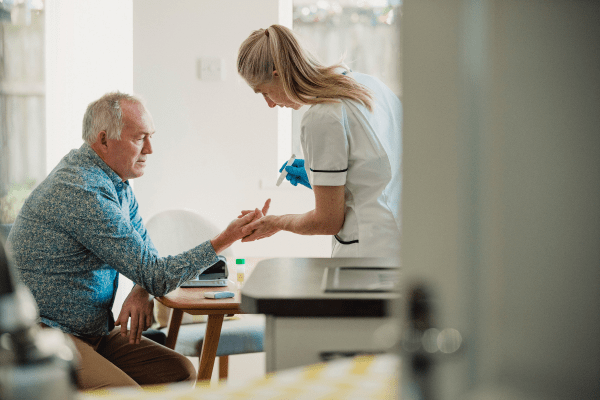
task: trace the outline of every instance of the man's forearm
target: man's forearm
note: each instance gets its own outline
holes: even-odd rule
[[[213,248],[216,254],[219,254],[233,243],[227,236],[225,232],[222,232],[210,241]]]
[[[139,284],[135,283],[131,291],[134,292],[134,291],[139,295],[144,295],[148,296],[149,299],[153,299],[154,297],[154,296],[141,286]]]

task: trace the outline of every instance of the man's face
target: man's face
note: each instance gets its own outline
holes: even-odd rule
[[[151,138],[154,133],[154,126],[152,118],[143,105],[133,102],[123,101],[121,104],[122,110],[123,126],[120,140],[111,139],[107,139],[107,150],[105,162],[116,172],[123,181],[130,179],[141,177],[143,175],[146,164],[147,156],[152,153]]]

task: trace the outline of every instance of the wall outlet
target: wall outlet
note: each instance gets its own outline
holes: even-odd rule
[[[224,59],[218,58],[205,57],[197,60],[197,75],[198,79],[206,82],[210,82],[223,81],[225,74],[225,66]]]

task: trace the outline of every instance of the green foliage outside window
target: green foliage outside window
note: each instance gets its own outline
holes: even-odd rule
[[[17,216],[25,201],[36,185],[36,179],[31,178],[21,183],[14,183],[9,186],[7,195],[3,197],[0,197],[0,224],[8,224],[13,223]]]

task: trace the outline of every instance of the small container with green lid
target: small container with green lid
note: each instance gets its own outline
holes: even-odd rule
[[[245,271],[245,259],[241,258],[237,258],[236,261],[237,284],[237,285],[240,289],[244,281]]]

